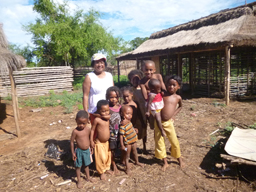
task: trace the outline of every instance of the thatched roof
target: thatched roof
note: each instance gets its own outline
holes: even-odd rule
[[[0,75],[1,77],[5,77],[8,73],[9,75],[9,70],[14,71],[26,66],[26,62],[24,58],[22,56],[13,54],[9,49],[8,51],[8,43],[2,27],[2,24],[0,24]]]
[[[177,53],[178,52],[191,52],[197,50],[218,49],[229,44],[236,46],[256,46],[256,15],[255,17],[256,2],[231,9],[227,9],[200,19],[183,24],[151,34],[149,39],[132,52],[123,54],[117,57],[118,60],[134,59],[156,55],[160,55],[167,54],[167,52]]]

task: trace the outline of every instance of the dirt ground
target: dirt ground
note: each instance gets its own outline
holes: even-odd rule
[[[185,169],[181,170],[175,159],[170,157],[170,153],[168,151],[168,161],[170,165],[164,173],[161,169],[162,162],[154,158],[154,147],[153,130],[147,129],[148,137],[147,146],[149,154],[142,154],[142,140],[137,141],[138,145],[139,161],[145,165],[143,168],[133,165],[132,170],[132,176],[127,176],[123,171],[120,165],[121,174],[118,176],[108,176],[107,181],[100,181],[99,176],[96,172],[93,165],[90,166],[90,173],[97,183],[90,183],[83,180],[83,191],[177,191],[256,191],[256,166],[238,165],[228,165],[229,162],[220,158],[220,153],[225,153],[223,148],[227,138],[218,132],[210,136],[213,131],[225,128],[227,122],[231,122],[243,125],[251,125],[256,123],[256,100],[252,101],[232,101],[229,106],[222,106],[224,100],[205,98],[183,99],[183,108],[177,116],[175,120],[175,127],[180,143],[182,156],[186,165]],[[12,109],[9,101],[1,101],[0,131],[0,191],[79,191],[76,187],[76,177],[70,153],[69,141],[72,129],[76,126],[74,118],[77,109],[74,109],[74,114],[64,114],[64,109],[61,107],[50,107],[44,108],[39,112],[30,112],[31,107],[25,107],[20,110],[21,118],[20,122],[21,138],[15,138],[15,127]],[[50,143],[55,143],[64,153],[59,160],[52,159],[44,156]],[[227,166],[225,170],[216,167],[215,163],[226,163]],[[72,182],[62,185],[56,185],[70,179]],[[166,147],[170,147],[168,140],[166,140]],[[86,176],[82,173],[83,178]],[[57,122],[61,119],[61,123]],[[44,178],[39,178],[48,175]],[[123,180],[122,184],[119,183]]]

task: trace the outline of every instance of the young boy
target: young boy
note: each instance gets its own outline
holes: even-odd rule
[[[166,91],[163,97],[164,105],[164,106],[162,110],[161,109],[162,126],[171,144],[171,156],[172,156],[177,159],[181,168],[183,168],[184,164],[181,157],[180,147],[179,144],[173,124],[173,120],[176,114],[181,110],[182,104],[182,99],[178,94],[177,96],[176,91],[180,88],[181,82],[181,78],[178,76],[172,76],[167,78],[166,84],[167,92]],[[155,129],[155,154],[156,158],[161,159],[163,159],[164,164],[162,168],[164,172],[168,166],[167,160],[166,157],[166,150],[165,146],[164,137],[162,137],[160,129]],[[155,121],[155,126],[157,126],[157,124]],[[177,109],[177,105],[178,103],[178,107]]]
[[[165,83],[164,85],[163,79],[161,74],[156,74],[155,71],[156,73],[155,63],[151,60],[145,60],[142,69],[144,73],[144,77],[141,79],[139,84],[141,88],[142,93],[145,100],[145,105],[146,107],[146,102],[148,99],[148,95],[150,91],[148,84],[149,80],[152,79],[157,79],[160,81],[161,85],[161,89],[162,91],[166,90]],[[149,124],[151,129],[154,129],[154,119],[152,115],[150,115],[149,119],[148,117]]]
[[[120,131],[120,139],[121,149],[124,151],[125,155],[126,174],[129,175],[130,175],[130,169],[129,160],[131,149],[134,156],[135,162],[135,164],[140,166],[143,167],[143,165],[138,161],[137,148],[136,142],[137,140],[137,135],[135,131],[131,122],[133,111],[131,106],[127,105],[123,105],[121,109],[121,116],[122,120],[120,126],[119,133]]]
[[[109,102],[106,100],[100,100],[97,104],[97,112],[100,116],[99,118],[97,115],[93,122],[91,130],[90,140],[90,144],[91,148],[95,150],[95,158],[96,170],[99,172],[101,181],[102,180],[106,180],[105,172],[111,174],[113,173],[110,171],[111,159],[111,152],[109,148],[109,142],[108,142],[110,137],[109,122],[110,115],[109,114]],[[96,133],[96,138],[94,138],[94,133]]]
[[[90,134],[91,130],[90,129],[87,125],[88,121],[88,114],[86,111],[82,110],[77,113],[76,118],[77,127],[73,130],[70,141],[70,145],[72,154],[72,158],[75,162],[76,171],[77,179],[77,187],[81,189],[83,185],[82,185],[80,177],[80,170],[82,165],[86,166],[85,167],[85,171],[86,175],[88,181],[92,182],[94,181],[90,178],[89,171],[89,167],[88,167],[91,163],[92,162],[91,158],[90,143]],[[76,140],[77,146],[76,153],[74,150],[74,140]]]

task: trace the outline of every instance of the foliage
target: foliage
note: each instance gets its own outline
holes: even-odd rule
[[[114,84],[120,88],[124,86],[127,86],[129,83],[128,77],[124,75],[120,75],[120,81],[118,84],[118,75],[114,75],[116,76],[113,76]]]
[[[9,44],[9,49],[14,53],[18,55],[20,55],[24,57],[27,63],[27,67],[34,67],[36,65],[34,61],[33,60],[35,56],[34,51],[33,53],[33,48],[31,46],[27,45],[24,47],[18,46],[20,45],[13,44]]]
[[[11,101],[12,99],[11,95],[9,93],[8,96],[3,98],[3,100],[6,100]]]
[[[30,32],[33,36],[33,41],[36,47],[34,51],[35,54],[39,60],[39,66],[68,65],[75,66],[77,62],[79,64],[83,61],[89,65],[91,56],[95,53],[100,51],[107,54],[110,57],[120,50],[119,47],[122,40],[121,38],[114,38],[111,32],[108,32],[99,21],[100,13],[91,9],[88,13],[85,13],[81,10],[75,10],[72,15],[66,1],[62,4],[54,3],[56,1],[50,0],[35,0],[33,10],[37,12],[40,16],[36,20],[35,24],[30,24],[24,27],[26,31]]]
[[[144,42],[149,39],[148,38],[148,37],[143,38],[137,37],[136,38],[130,41],[129,43],[131,46],[131,50],[135,50],[137,48]]]
[[[73,109],[74,108],[72,107],[77,105],[77,103],[82,103],[82,92],[74,92],[70,93],[64,90],[62,94],[55,94],[55,92],[50,90],[49,95],[45,96],[35,97],[24,98],[20,99],[20,103],[25,106],[38,107],[50,107],[63,106],[65,109],[65,113],[71,113]]]
[[[82,86],[85,78],[85,76],[82,76],[82,77],[74,79],[73,84],[73,89],[76,90],[82,90]]]

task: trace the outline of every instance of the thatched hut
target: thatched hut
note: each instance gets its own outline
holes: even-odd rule
[[[226,9],[214,14],[183,24],[154,33],[150,37],[150,38],[133,51],[120,55],[116,58],[118,62],[122,60],[137,60],[137,68],[141,67],[141,60],[150,59],[156,63],[157,69],[164,77],[171,74],[176,74],[182,77],[184,84],[186,82],[193,95],[226,97],[227,105],[230,96],[238,96],[255,94],[256,90],[255,85],[256,59],[256,1],[249,4],[230,9]]]
[[[20,134],[19,125],[18,121],[19,117],[18,106],[18,101],[16,92],[16,88],[15,81],[13,77],[13,71],[17,70],[23,67],[25,67],[26,63],[24,58],[18,55],[13,54],[13,53],[8,50],[8,43],[2,27],[2,24],[0,24],[0,77],[5,78],[9,75],[10,80],[11,84],[11,93],[13,106],[14,116],[16,127],[17,135],[19,138]]]

